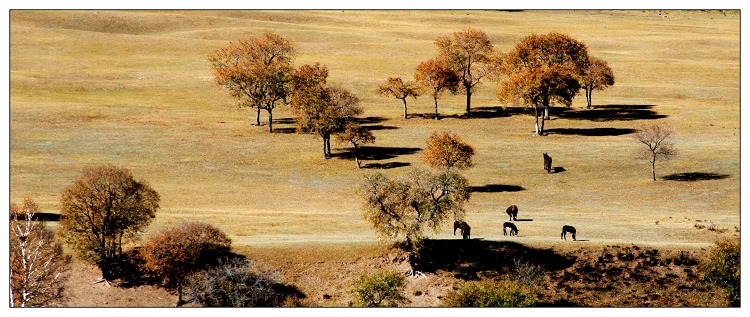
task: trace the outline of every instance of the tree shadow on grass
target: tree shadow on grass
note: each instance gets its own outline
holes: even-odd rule
[[[489,184],[481,186],[470,186],[469,189],[470,192],[490,192],[494,193],[499,192],[516,192],[521,191],[526,189],[522,187],[515,185],[490,184]]]
[[[603,105],[595,106],[591,109],[583,109],[577,110],[569,108],[559,107],[550,107],[551,114],[563,119],[602,121],[618,121],[649,120],[665,118],[668,116],[656,113],[653,109],[654,105],[633,105],[612,104],[608,105]]]
[[[542,266],[549,271],[556,271],[570,267],[576,260],[560,255],[549,249],[536,249],[518,243],[507,241],[491,241],[480,239],[463,240],[459,239],[447,239],[445,240],[426,240],[418,256],[415,260],[415,270],[433,273],[440,271],[447,271],[455,273],[456,278],[467,280],[474,280],[479,279],[479,273],[500,273],[513,268],[513,260],[519,258],[527,261],[531,264]]]
[[[276,119],[273,119],[274,126],[273,131],[273,133],[278,133],[289,134],[296,133],[296,119],[294,118],[280,118]],[[293,125],[290,127],[278,127],[278,125]]]
[[[731,176],[726,174],[722,174],[699,172],[689,172],[687,173],[680,173],[668,175],[661,178],[665,180],[689,182],[705,180],[712,180],[725,179]]]
[[[616,136],[634,133],[637,130],[628,128],[557,128],[553,129],[548,129],[544,131],[551,134],[573,135],[588,136]]]
[[[400,162],[390,162],[388,163],[369,163],[362,166],[363,168],[372,169],[390,169],[394,168],[410,166],[411,165],[410,163]]]
[[[533,114],[533,108],[519,107],[507,107],[504,109],[500,105],[495,107],[480,107],[472,108],[470,113],[468,115],[465,113],[449,115],[440,114],[439,119],[485,119],[509,117],[514,115],[523,114]],[[415,113],[408,116],[412,117],[426,119],[435,119],[435,113]]]
[[[357,155],[360,160],[372,161],[392,159],[402,155],[409,155],[421,151],[421,148],[397,147],[362,146],[357,151]],[[354,159],[354,152],[353,148],[348,148],[343,151],[338,153],[332,154],[333,157],[337,157],[343,159]]]
[[[60,221],[61,216],[60,215],[55,213],[37,212],[32,216],[32,220],[35,221],[50,221],[55,222]],[[26,220],[26,218],[25,214],[22,214],[15,217],[16,220]]]

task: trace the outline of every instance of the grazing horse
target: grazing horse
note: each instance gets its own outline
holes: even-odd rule
[[[576,241],[576,230],[573,226],[565,225],[562,227],[561,238],[562,239],[568,240],[566,238],[566,233],[571,233],[572,237],[573,240]]]
[[[512,221],[517,221],[517,219],[518,209],[516,205],[511,205],[506,209],[506,213],[508,214],[510,218],[509,221],[514,220]]]
[[[508,235],[508,233],[512,236],[517,236],[518,234],[518,230],[514,223],[509,222],[505,222],[503,225],[503,231],[504,235]]]
[[[545,153],[543,153],[544,161],[544,169],[547,170],[547,171],[549,174],[552,168],[552,158]]]
[[[464,239],[470,239],[470,235],[471,227],[466,222],[462,221],[454,221],[454,236],[456,232],[456,229],[461,229],[461,234],[463,238]]]

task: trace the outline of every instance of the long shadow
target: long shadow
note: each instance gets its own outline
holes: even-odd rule
[[[420,148],[398,147],[365,146],[358,149],[357,153],[360,160],[369,160],[367,161],[392,159],[402,155],[410,155],[422,150]],[[342,152],[333,154],[332,156],[344,159],[353,159],[354,155],[353,148],[348,148]]]
[[[687,173],[681,173],[668,175],[661,178],[665,180],[678,181],[688,182],[706,180],[710,180],[725,179],[731,176],[726,174],[722,174],[699,172],[689,172]]]
[[[296,123],[296,119],[294,118],[276,118],[278,119],[273,119],[274,126],[273,131],[273,133],[277,133],[288,134],[296,133],[296,129],[295,125]],[[290,127],[278,127],[278,125],[293,125]]]
[[[387,130],[394,130],[399,129],[399,128],[395,126],[379,125],[368,125],[362,127],[370,131]]]
[[[470,186],[469,189],[470,192],[490,192],[494,193],[501,192],[516,192],[521,191],[526,189],[522,187],[515,185],[490,184],[489,184],[481,186]]]
[[[513,259],[521,258],[532,264],[541,266],[550,271],[556,271],[570,267],[576,260],[562,256],[549,249],[536,249],[518,243],[507,241],[490,241],[479,239],[464,240],[460,239],[453,240],[426,240],[414,264],[416,270],[434,273],[438,271],[445,271],[454,272],[456,277],[463,279],[478,279],[480,272],[503,272],[513,267]]]
[[[557,128],[553,129],[548,129],[544,131],[551,134],[573,135],[590,136],[616,136],[634,133],[637,130],[628,128]]]
[[[410,163],[402,162],[390,162],[388,163],[369,163],[362,166],[363,168],[372,169],[390,169],[394,168],[410,166],[411,165]]]
[[[50,221],[55,222],[60,221],[61,216],[58,214],[52,213],[38,212],[33,215],[31,220],[34,221]],[[26,220],[26,218],[25,214],[21,214],[23,215],[16,216],[15,219],[18,220]]]
[[[563,167],[557,166],[558,167],[553,167],[550,171],[550,173],[554,174],[555,173],[559,173],[567,170]]]
[[[595,106],[591,109],[585,109],[577,110],[569,108],[559,107],[550,107],[551,114],[563,119],[602,121],[618,121],[649,120],[665,118],[668,116],[656,113],[653,109],[654,105],[629,105],[612,104],[608,105],[603,105]]]
[[[464,113],[460,114],[446,115],[440,114],[439,119],[485,119],[507,117],[522,114],[529,114],[533,115],[533,108],[519,107],[507,107],[504,109],[499,106],[495,107],[480,107],[472,108],[471,113],[467,115]],[[426,119],[434,119],[435,115],[434,113],[416,113],[408,115],[411,117]]]
[[[359,118],[355,118],[353,121],[361,125],[375,124],[384,122],[388,120],[387,118],[374,116],[368,116],[370,117]]]

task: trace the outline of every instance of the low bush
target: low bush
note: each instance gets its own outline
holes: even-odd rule
[[[499,282],[489,281],[483,282],[467,282],[463,284],[455,290],[448,293],[443,299],[442,306],[447,307],[531,307],[536,305],[538,301],[537,296],[526,288],[512,282],[504,281]]]
[[[740,306],[740,240],[737,236],[733,238],[727,238],[716,241],[715,246],[702,266],[702,281],[712,286],[723,288],[729,299],[731,306]]]
[[[383,271],[377,273],[361,276],[354,281],[352,287],[352,291],[355,295],[356,300],[354,305],[362,307],[396,307],[399,303],[404,303],[408,301],[404,294],[405,281],[403,276],[396,272],[387,272]]]

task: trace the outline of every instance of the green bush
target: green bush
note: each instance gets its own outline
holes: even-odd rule
[[[404,294],[405,281],[403,276],[396,272],[386,272],[382,271],[374,274],[361,276],[354,281],[352,287],[352,292],[355,294],[356,300],[354,304],[361,307],[396,307],[399,303],[404,303],[408,301]]]
[[[449,307],[528,307],[535,306],[537,302],[536,294],[512,282],[503,281],[501,282],[468,282],[461,285],[458,289],[448,293],[443,300],[442,306]]]
[[[716,241],[716,245],[711,251],[707,259],[702,268],[702,280],[707,284],[718,287],[723,288],[728,296],[732,306],[740,306],[740,239],[736,237]]]

